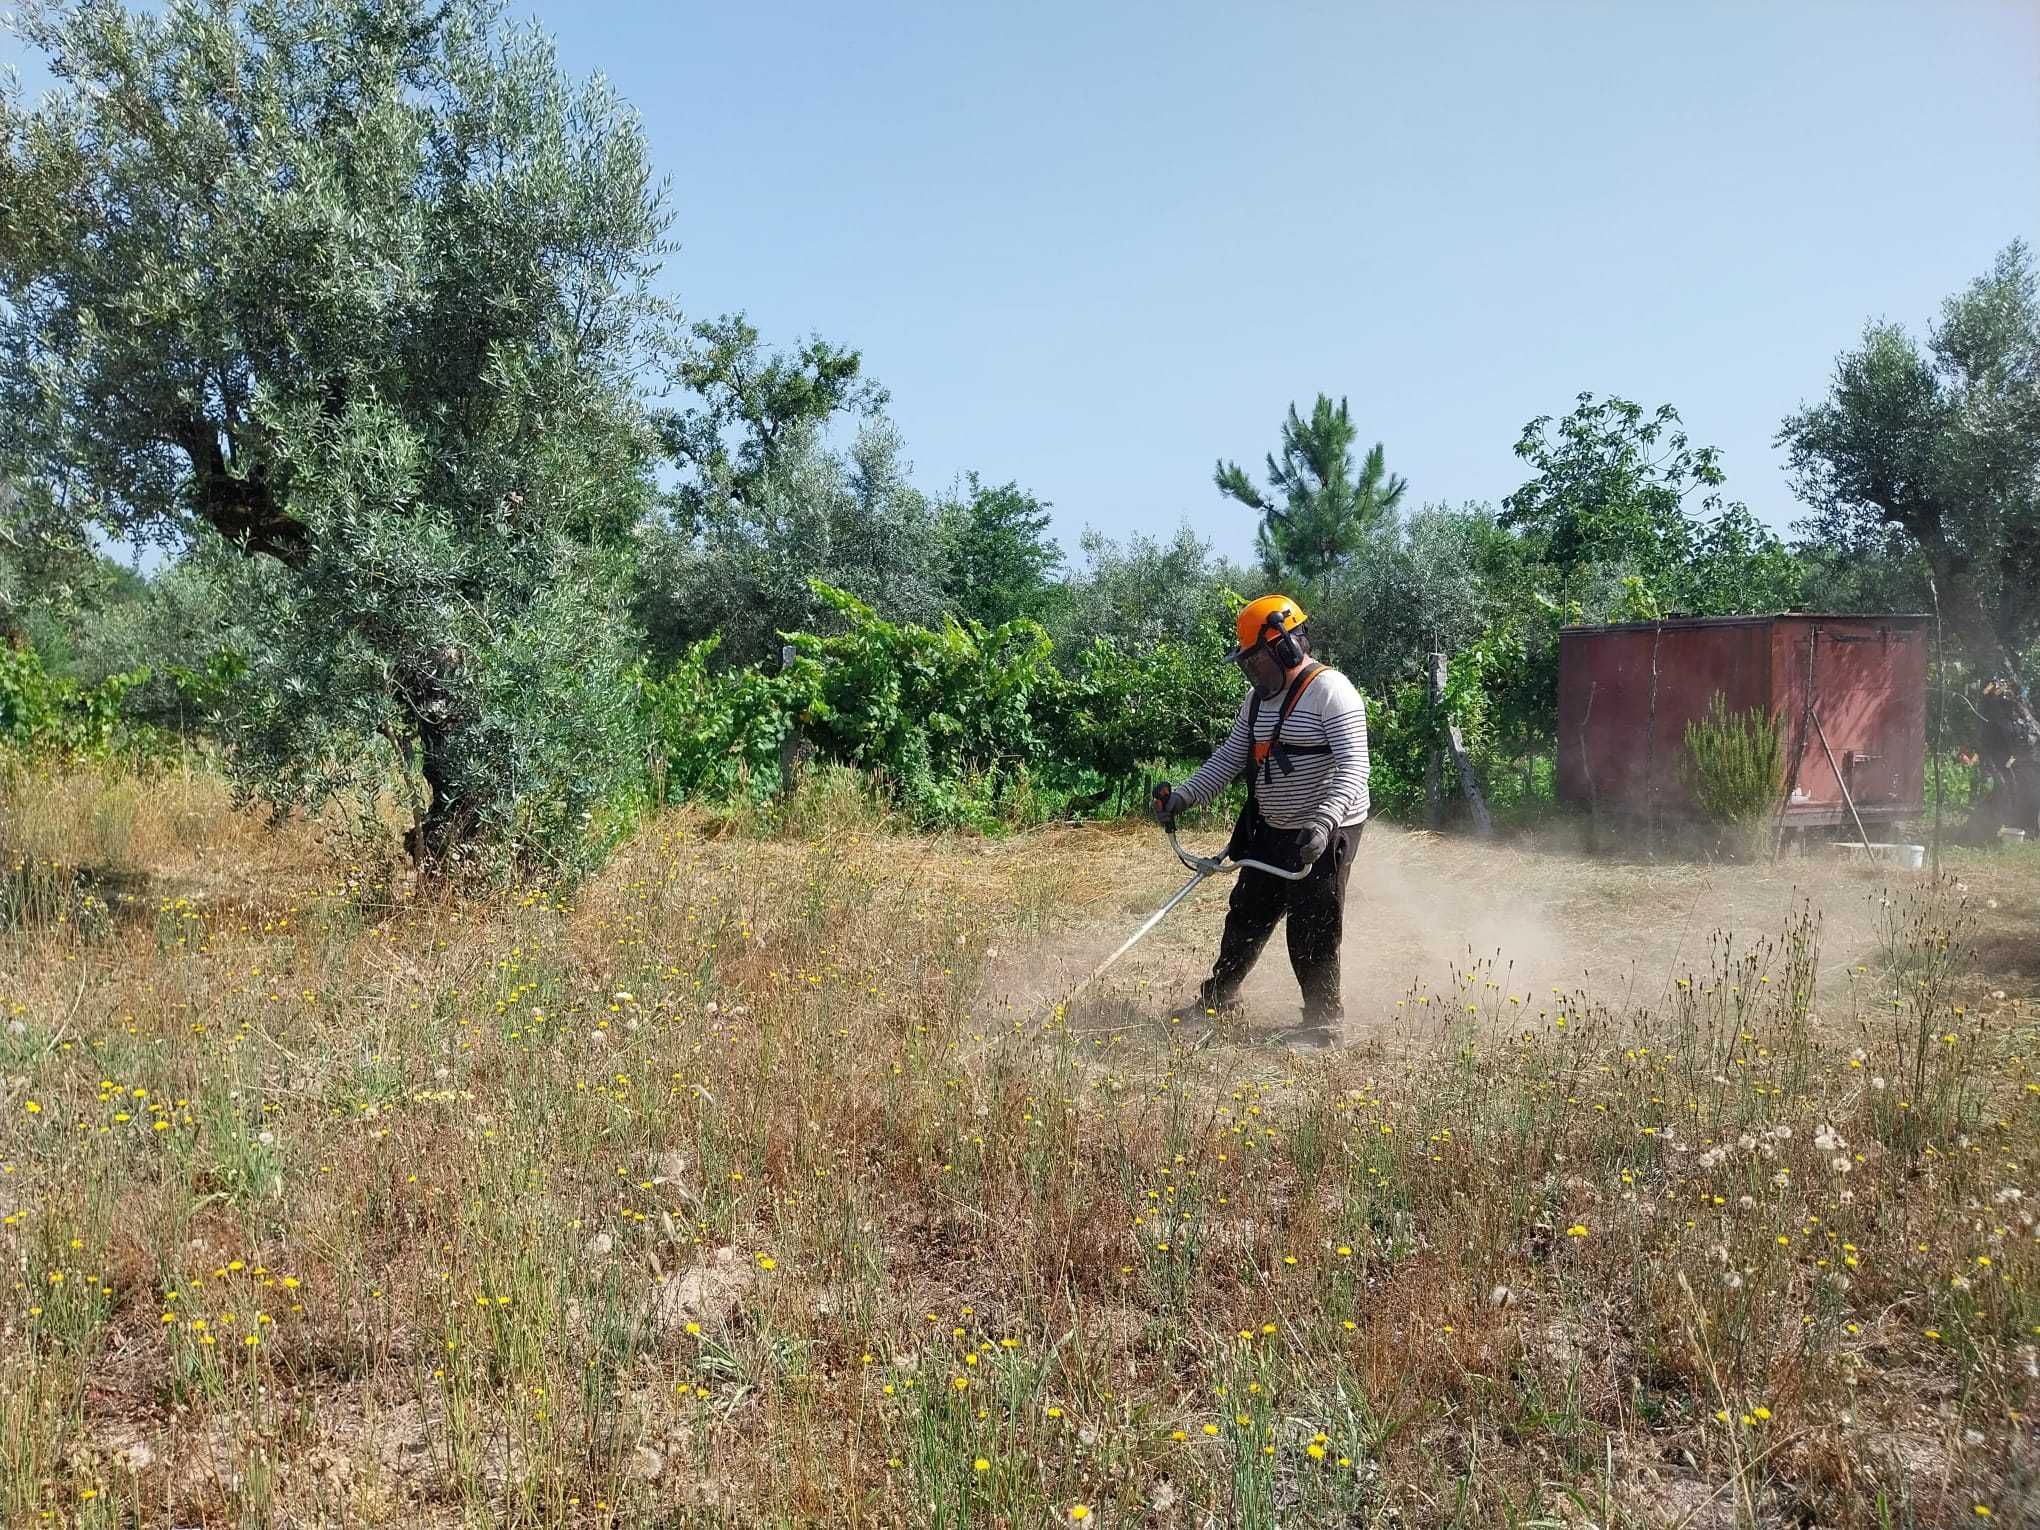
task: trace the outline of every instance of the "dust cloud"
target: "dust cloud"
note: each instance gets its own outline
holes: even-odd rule
[[[1581,992],[1617,1005],[1655,1005],[1678,977],[1705,972],[1723,939],[1740,948],[1778,936],[1802,908],[1821,917],[1823,973],[1841,975],[1875,949],[1884,899],[1893,885],[1917,885],[1917,875],[1868,869],[1817,854],[1757,866],[1668,860],[1653,863],[1589,857],[1561,840],[1478,841],[1372,823],[1362,838],[1350,884],[1341,966],[1348,1039],[1405,1030],[1412,1024],[1409,995],[1450,992],[1466,972],[1503,1008],[1511,995],[1528,1014]],[[1182,883],[1166,853],[1141,857],[1116,846],[1111,871],[1121,889],[1092,919],[1037,939],[1012,941],[989,966],[981,1006],[1016,1019],[1048,1011]],[[1216,949],[1229,883],[1213,878],[1084,995],[1079,1024],[1098,1029],[1166,1027],[1171,1012],[1187,1012]],[[1279,928],[1242,991],[1250,1025],[1278,1030],[1299,1020],[1299,994]]]

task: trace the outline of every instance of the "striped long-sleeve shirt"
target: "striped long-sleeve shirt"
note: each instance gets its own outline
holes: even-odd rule
[[[1260,815],[1275,828],[1299,828],[1321,818],[1341,827],[1362,823],[1369,812],[1369,766],[1365,703],[1346,676],[1326,667],[1303,692],[1281,731],[1285,744],[1328,745],[1331,752],[1291,756],[1292,773],[1284,774],[1279,765],[1253,782]],[[1191,805],[1207,804],[1252,765],[1254,743],[1272,739],[1280,712],[1280,699],[1261,705],[1250,737],[1251,695],[1242,702],[1229,736],[1178,792]]]

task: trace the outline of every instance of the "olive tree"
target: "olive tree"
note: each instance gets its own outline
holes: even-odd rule
[[[2040,274],[2027,247],[2016,241],[1999,254],[1991,270],[1946,302],[1923,347],[1896,323],[1871,323],[1858,347],[1838,357],[1828,396],[1785,419],[1778,440],[1789,450],[1797,491],[1814,513],[1803,529],[1820,544],[1851,556],[1888,554],[1896,546],[1924,562],[1949,632],[1990,682],[1978,718],[1987,756],[2007,787],[1999,804],[2021,826],[2040,831],[2040,725],[2029,687],[2025,655],[2040,638]]]
[[[669,352],[670,315],[651,289],[669,220],[637,118],[603,81],[569,81],[542,34],[506,28],[488,0],[204,0],[151,13],[85,0],[31,6],[18,27],[46,56],[56,87],[38,103],[0,103],[0,473],[112,533],[188,547],[212,542],[270,566],[244,610],[262,634],[227,724],[245,780],[280,805],[422,781],[412,847],[425,862],[485,841],[544,856],[577,854],[599,805],[634,778],[628,576],[633,533],[653,495],[658,439],[642,391]]]
[[[944,605],[934,510],[912,483],[897,428],[875,416],[858,431],[846,454],[831,451],[816,422],[803,422],[785,429],[741,495],[717,494],[692,515],[684,509],[648,524],[644,534],[639,600],[655,666],[679,657],[692,644],[714,635],[718,665],[776,662],[787,632],[835,630],[841,618],[814,590],[815,579],[843,590],[899,621],[938,626]]]

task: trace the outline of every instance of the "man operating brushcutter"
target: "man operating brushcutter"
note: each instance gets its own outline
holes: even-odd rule
[[[1250,685],[1228,737],[1188,781],[1176,787],[1164,782],[1153,790],[1154,815],[1166,826],[1183,810],[1211,802],[1232,781],[1246,775],[1249,795],[1227,850],[1233,857],[1310,870],[1297,882],[1252,869],[1242,870],[1233,888],[1215,967],[1198,992],[1199,1007],[1220,1016],[1238,1012],[1240,986],[1285,913],[1289,956],[1302,992],[1304,1028],[1297,1040],[1320,1045],[1332,1043],[1343,1017],[1339,961],[1346,885],[1369,807],[1369,764],[1364,701],[1345,675],[1312,659],[1304,610],[1279,593],[1250,602],[1237,617],[1238,645],[1227,657],[1240,666]]]

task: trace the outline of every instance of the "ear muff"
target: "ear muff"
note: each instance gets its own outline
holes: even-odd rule
[[[1272,655],[1286,671],[1304,662],[1307,654],[1297,635],[1303,630],[1301,623],[1285,632],[1277,619],[1271,619],[1264,629]]]

